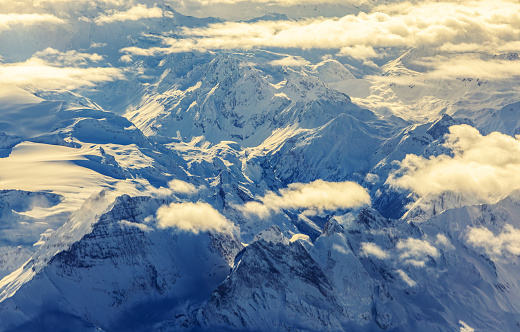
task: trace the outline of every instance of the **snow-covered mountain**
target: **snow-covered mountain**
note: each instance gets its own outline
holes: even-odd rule
[[[338,22],[390,22],[393,14],[403,9],[393,1],[363,1],[353,4],[272,2],[254,7],[247,2],[206,4],[206,16],[194,2],[111,1],[67,2],[42,1],[28,6],[33,16],[0,17],[0,327],[2,331],[516,331],[520,325],[520,207],[520,140],[520,103],[516,52],[473,50],[473,44],[398,44],[396,40],[408,36],[398,24],[384,28],[399,37],[386,44],[327,46],[290,44],[299,36],[293,33],[284,46],[275,37],[294,31],[304,33],[329,23],[332,42]],[[442,76],[439,63],[469,55],[470,64],[486,62],[499,73],[494,77],[486,67],[469,73],[460,61],[455,75]],[[20,4],[11,4],[4,15],[18,15]],[[251,38],[251,44],[240,44],[241,33]],[[513,73],[509,76],[500,71],[505,67]]]

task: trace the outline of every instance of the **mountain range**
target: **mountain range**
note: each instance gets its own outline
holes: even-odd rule
[[[520,327],[520,180],[517,174],[520,156],[520,100],[518,75],[494,79],[480,71],[444,78],[429,72],[434,59],[460,56],[434,46],[382,47],[384,54],[370,61],[320,48],[299,48],[280,45],[173,50],[180,43],[202,45],[209,29],[233,24],[270,25],[332,17],[337,9],[358,18],[392,2],[364,2],[359,5],[326,4],[315,9],[303,4],[295,13],[278,3],[280,12],[248,17],[260,10],[247,6],[243,19],[185,16],[172,3],[142,4],[147,16],[120,20],[124,12],[108,2],[94,6],[82,2],[58,12],[55,2],[33,7],[37,15],[54,15],[68,24],[26,24],[0,31],[0,331],[509,331]],[[518,53],[497,51],[492,55],[477,50],[478,60],[518,66]],[[225,3],[209,8],[217,14],[227,8]],[[299,21],[290,15],[307,15]]]

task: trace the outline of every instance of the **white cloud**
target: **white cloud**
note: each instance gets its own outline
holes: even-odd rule
[[[373,173],[367,173],[364,180],[369,183],[374,185],[375,184],[379,183],[380,180],[378,175]]]
[[[189,195],[196,194],[199,190],[199,188],[192,184],[181,180],[176,179],[169,181],[169,187],[174,194],[185,194]]]
[[[488,229],[483,227],[481,228],[470,228],[467,235],[467,239],[468,243],[474,246],[483,248],[489,255],[496,256],[502,256],[507,254],[511,254],[516,256],[520,255],[520,230],[510,225],[506,225],[500,234],[496,235]]]
[[[202,231],[213,231],[230,234],[236,231],[235,225],[216,210],[209,204],[201,202],[194,203],[188,202],[183,203],[174,203],[160,207],[157,212],[158,226],[161,228],[176,228],[183,231],[192,232],[197,234]]]
[[[300,57],[296,57],[290,56],[282,59],[276,60],[274,60],[268,63],[274,66],[298,67],[307,66],[311,64],[310,62]]]
[[[30,14],[26,14],[10,13],[8,14],[0,14],[0,32],[3,30],[7,30],[11,29],[14,25],[25,25],[23,26],[41,24],[43,23],[48,24],[63,24],[67,22],[53,15],[47,14],[40,14],[36,13]]]
[[[438,55],[434,57],[426,57],[416,61],[416,63],[432,69],[426,73],[417,77],[423,80],[428,79],[443,78],[447,79],[454,78],[477,78],[491,80],[502,79],[514,76],[520,76],[520,66],[518,62],[498,59],[480,59],[476,55],[468,54],[454,56]]]
[[[91,43],[90,47],[93,48],[99,48],[104,47],[108,45],[107,43],[102,43],[94,42],[92,43]]]
[[[468,324],[461,320],[459,320],[460,328],[460,332],[475,332],[475,329],[468,325]]]
[[[347,255],[350,253],[345,249],[346,248],[337,244],[333,244],[332,249],[333,249],[342,254]]]
[[[52,65],[61,67],[86,65],[94,62],[98,62],[103,60],[102,56],[96,53],[84,53],[78,52],[74,50],[68,51],[64,53],[50,47],[42,51],[36,52],[32,57],[41,59],[47,63]]]
[[[449,239],[443,234],[437,234],[435,243],[443,247],[447,250],[455,250],[455,248]]]
[[[377,48],[394,47],[408,48],[423,45],[435,48],[470,44],[487,45],[486,49],[494,52],[520,40],[520,20],[517,14],[520,10],[520,2],[501,0],[495,1],[485,0],[476,2],[422,2],[418,4],[407,3],[406,6],[379,6],[376,11],[345,16],[340,18],[313,18],[291,21],[229,22],[212,24],[207,27],[195,28],[184,28],[179,32],[185,39],[166,38],[164,42],[166,46],[149,49],[127,48],[126,52],[138,54],[170,53],[207,50],[212,49],[248,49],[259,47],[339,49],[340,53],[361,59],[378,57]]]
[[[253,3],[257,3],[275,5],[290,6],[312,4],[318,5],[321,4],[353,4],[358,5],[369,2],[366,0],[188,0],[184,2],[190,3],[190,5],[194,5],[205,6],[216,4],[235,4],[244,2]]]
[[[401,240],[397,243],[396,247],[400,252],[399,258],[407,264],[413,265],[417,267],[423,267],[425,263],[429,256],[436,258],[440,256],[439,250],[426,241],[412,238],[409,238],[405,240]]]
[[[380,248],[377,244],[373,243],[364,242],[362,243],[361,244],[361,253],[365,256],[373,256],[380,259],[386,259],[390,257],[390,256],[387,252]]]
[[[417,285],[417,283],[408,276],[403,270],[399,269],[396,271],[401,278],[411,287],[413,287]]]
[[[498,132],[494,132],[486,136],[481,135],[478,130],[468,125],[458,125],[449,128],[450,132],[444,145],[452,151],[453,156],[446,155],[434,156],[427,158],[410,154],[400,163],[400,168],[395,172],[391,173],[386,183],[397,188],[403,188],[411,190],[422,196],[429,194],[439,194],[446,191],[451,191],[465,195],[471,200],[493,202],[520,187],[520,137],[515,138]]]
[[[0,0],[0,12],[8,13],[17,12],[37,11],[40,12],[53,12],[63,14],[68,14],[76,10],[111,9],[120,8],[128,8],[138,3],[154,3],[158,1],[146,0],[29,0]]]
[[[28,87],[34,89],[50,90],[55,89],[76,89],[82,87],[92,87],[98,84],[121,79],[124,79],[124,74],[120,69],[114,68],[93,67],[89,68],[69,67],[57,67],[37,58],[32,58],[24,62],[4,64],[0,65],[0,82],[7,85],[12,85],[20,87]]]
[[[346,46],[341,48],[338,54],[340,56],[349,56],[356,59],[361,59],[376,58],[382,56],[376,52],[372,46],[362,45],[355,45],[353,46]]]
[[[298,234],[294,234],[289,241],[290,242],[303,241],[307,242],[312,243],[312,242],[309,236],[304,234],[296,233]]]
[[[153,229],[145,224],[144,224],[136,222],[131,222],[126,220],[123,220],[119,221],[119,223],[126,227],[134,227],[139,229],[144,232],[149,232]]]
[[[124,55],[120,57],[120,61],[126,63],[131,63],[133,60],[131,56],[127,55]]]
[[[163,17],[164,13],[160,8],[156,7],[150,8],[144,5],[139,4],[125,11],[115,11],[108,15],[103,15],[98,17],[94,19],[94,22],[99,25],[117,22],[124,21],[132,20],[133,21],[146,18],[156,18]]]
[[[295,183],[291,184],[285,189],[280,189],[280,195],[273,192],[268,192],[265,196],[256,198],[261,202],[249,202],[240,208],[246,213],[255,214],[263,218],[268,217],[271,212],[278,212],[282,209],[309,209],[320,212],[357,207],[370,203],[370,196],[364,188],[353,182],[327,182],[320,179],[310,183]]]

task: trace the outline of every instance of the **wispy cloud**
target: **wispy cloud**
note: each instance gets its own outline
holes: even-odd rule
[[[249,202],[240,207],[244,212],[257,215],[263,218],[268,217],[271,212],[278,212],[283,209],[302,209],[311,210],[310,213],[315,212],[332,211],[340,209],[359,207],[370,203],[370,197],[366,189],[353,182],[327,182],[320,179],[310,183],[295,183],[291,184],[286,188],[280,190],[280,195],[270,191],[264,197],[257,197],[258,202]]]
[[[438,245],[442,246],[445,250],[455,250],[455,248],[449,239],[443,234],[437,234],[435,243]]]
[[[12,85],[24,88],[26,87],[34,89],[50,90],[55,89],[67,89],[71,90],[83,87],[93,87],[101,83],[122,79],[124,79],[124,74],[121,69],[109,67],[96,67],[84,68],[78,67],[56,66],[38,58],[32,58],[24,62],[4,64],[0,64],[0,82],[7,85]]]
[[[155,7],[150,8],[145,5],[139,4],[125,11],[114,11],[108,15],[103,15],[98,17],[94,19],[94,22],[99,25],[112,23],[116,22],[129,21],[129,20],[134,21],[141,19],[148,18],[157,18],[165,16],[161,8]]]
[[[386,259],[390,257],[390,255],[376,244],[374,243],[365,242],[361,243],[361,254],[368,257],[369,256],[373,256],[380,259]]]
[[[407,264],[413,265],[417,267],[421,267],[425,266],[426,261],[429,256],[435,258],[439,257],[440,254],[436,247],[432,246],[429,242],[419,239],[409,238],[404,240],[400,240],[396,245],[396,249],[401,252],[399,258]]]
[[[498,59],[483,59],[479,58],[475,55],[468,54],[452,56],[440,55],[433,57],[422,58],[414,63],[431,68],[425,75],[421,75],[417,78],[424,80],[427,79],[446,78],[444,79],[457,78],[477,78],[489,80],[498,80],[516,76],[520,76],[520,65],[517,61],[513,61]]]
[[[520,255],[520,230],[517,229],[510,225],[505,225],[505,226],[501,233],[496,235],[488,229],[483,227],[477,228],[470,228],[467,234],[467,239],[468,243],[476,247],[482,248],[490,255],[499,257],[508,254],[516,256]]]
[[[376,48],[395,47],[412,47],[423,45],[434,47],[449,47],[446,45],[484,44],[493,49],[517,42],[520,38],[520,21],[517,14],[520,10],[520,4],[512,1],[485,1],[474,2],[428,2],[403,6],[380,6],[376,11],[345,16],[340,18],[316,18],[293,21],[264,21],[251,23],[243,22],[228,22],[215,24],[200,28],[184,28],[178,33],[185,38],[180,39],[170,38],[164,39],[164,46],[148,49],[129,48],[124,51],[129,53],[147,55],[158,53],[170,53],[216,49],[250,49],[258,47],[336,49],[342,54],[358,58],[379,56]]]
[[[48,48],[42,51],[36,52],[33,56],[33,58],[37,58],[42,60],[50,65],[62,67],[71,66],[83,66],[102,61],[103,57],[96,53],[84,53],[73,50],[65,52],[61,52],[52,48]]]
[[[416,282],[407,275],[403,270],[399,269],[395,271],[398,273],[398,274],[407,285],[408,283],[408,286],[413,287],[417,285],[417,282]]]
[[[30,14],[24,14],[10,13],[8,14],[0,14],[0,32],[3,30],[7,30],[11,29],[15,26],[20,25],[24,26],[40,24],[44,23],[47,24],[63,24],[67,21],[50,14],[40,14],[36,13]]]

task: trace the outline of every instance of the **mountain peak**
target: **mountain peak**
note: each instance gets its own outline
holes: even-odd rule
[[[337,220],[334,217],[330,218],[328,222],[324,225],[322,233],[325,236],[330,236],[336,234],[342,234],[344,230],[343,226],[339,224]]]
[[[275,244],[280,243],[287,245],[290,243],[288,239],[282,234],[281,230],[278,226],[274,225],[269,228],[259,233],[254,237],[252,242],[260,241],[262,240],[266,242]]]

